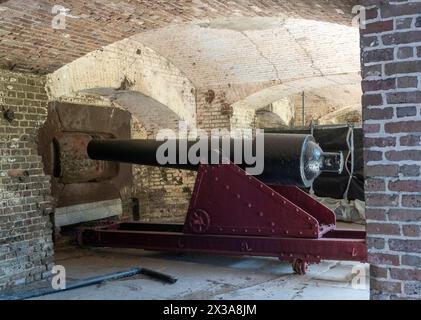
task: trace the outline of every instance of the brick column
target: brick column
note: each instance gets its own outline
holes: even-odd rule
[[[17,73],[0,70],[0,291],[7,288],[47,278],[51,275],[50,271],[53,266],[52,226],[49,218],[53,211],[52,204],[50,178],[44,174],[42,160],[38,153],[37,133],[47,118],[47,96],[45,92],[45,78],[35,75]]]
[[[363,83],[363,113],[365,133],[366,193],[369,261],[371,265],[371,293],[373,299],[421,298],[421,178],[420,174],[421,158],[421,115],[421,1],[382,1],[364,0],[363,4],[367,10],[367,27],[361,34]]]

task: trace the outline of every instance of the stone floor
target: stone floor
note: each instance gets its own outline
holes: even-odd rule
[[[245,300],[258,299],[297,300],[345,299],[360,300],[369,299],[368,277],[367,279],[369,265],[361,263],[325,261],[318,265],[312,265],[307,275],[301,276],[293,274],[290,265],[271,258],[246,258],[200,255],[177,255],[147,252],[141,250],[101,249],[77,249],[68,247],[60,249],[56,252],[56,264],[66,266],[67,281],[77,280],[126,270],[137,267],[144,267],[169,274],[179,279],[175,285],[168,285],[142,275],[130,278],[41,297],[36,299],[87,299],[91,300],[112,299],[178,299],[182,300],[195,299],[210,299],[215,300],[234,299]]]

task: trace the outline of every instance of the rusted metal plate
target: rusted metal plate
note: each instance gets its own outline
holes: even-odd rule
[[[262,237],[234,235],[188,234],[180,232],[182,225],[152,225],[137,223],[125,223],[109,227],[83,230],[80,234],[81,244],[90,246],[126,248],[139,248],[149,250],[180,252],[195,252],[215,254],[250,256],[263,256],[276,257],[284,261],[293,262],[297,259],[316,264],[322,260],[339,260],[367,262],[367,253],[364,233],[356,239],[353,231],[343,230],[338,230],[337,237],[325,237],[318,239],[308,239],[273,237]],[[348,231],[352,234],[348,238]]]
[[[52,176],[52,194],[57,202],[57,207],[65,207],[74,205],[108,200],[120,198],[120,190],[132,184],[132,178],[131,165],[127,164],[108,163],[90,160],[86,152],[87,145],[92,138],[109,138],[126,139],[130,138],[130,114],[122,110],[113,108],[80,105],[65,103],[53,102],[49,104],[48,117],[46,122],[39,132],[39,153],[43,159],[45,173]]]
[[[335,227],[335,216],[333,212],[319,203],[296,187],[286,187],[275,189],[268,186],[254,177],[247,175],[245,171],[233,164],[228,165],[210,166],[201,166],[191,201],[184,233],[197,233],[239,235],[274,236],[309,238],[318,238]]]

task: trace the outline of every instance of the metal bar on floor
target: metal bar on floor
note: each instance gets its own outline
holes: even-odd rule
[[[66,291],[77,289],[102,283],[108,281],[115,281],[120,279],[132,277],[141,273],[142,269],[138,268],[134,268],[129,270],[121,272],[117,272],[112,274],[101,276],[94,277],[82,280],[76,281],[67,285],[65,289],[57,290],[50,288],[46,288],[25,292],[13,294],[9,294],[0,295],[0,300],[22,300],[40,297],[42,296],[60,293]]]

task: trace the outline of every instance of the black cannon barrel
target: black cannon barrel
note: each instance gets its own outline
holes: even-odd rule
[[[246,140],[240,139],[226,139],[229,150],[226,155],[219,151],[226,151],[223,140],[218,138],[220,149],[214,149],[210,139],[207,144],[209,152],[201,160],[208,164],[214,164],[216,151],[220,160],[226,158],[243,168],[262,168],[262,172],[254,175],[263,182],[274,185],[293,185],[303,187],[310,187],[315,179],[323,172],[343,172],[343,158],[342,153],[324,153],[311,135],[285,134],[265,134],[262,142],[263,148],[259,148],[259,139]],[[88,146],[88,154],[91,159],[127,163],[150,166],[171,168],[187,170],[198,170],[200,163],[192,160],[186,155],[198,146],[198,141],[176,140],[159,141],[151,140],[92,140]],[[164,145],[177,146],[177,157],[175,161],[164,164],[157,159],[157,155]],[[251,146],[253,156],[260,155],[256,160],[261,163],[250,163],[244,150],[247,144]],[[186,153],[181,162],[179,157],[182,152]],[[238,159],[239,144],[241,155]]]

